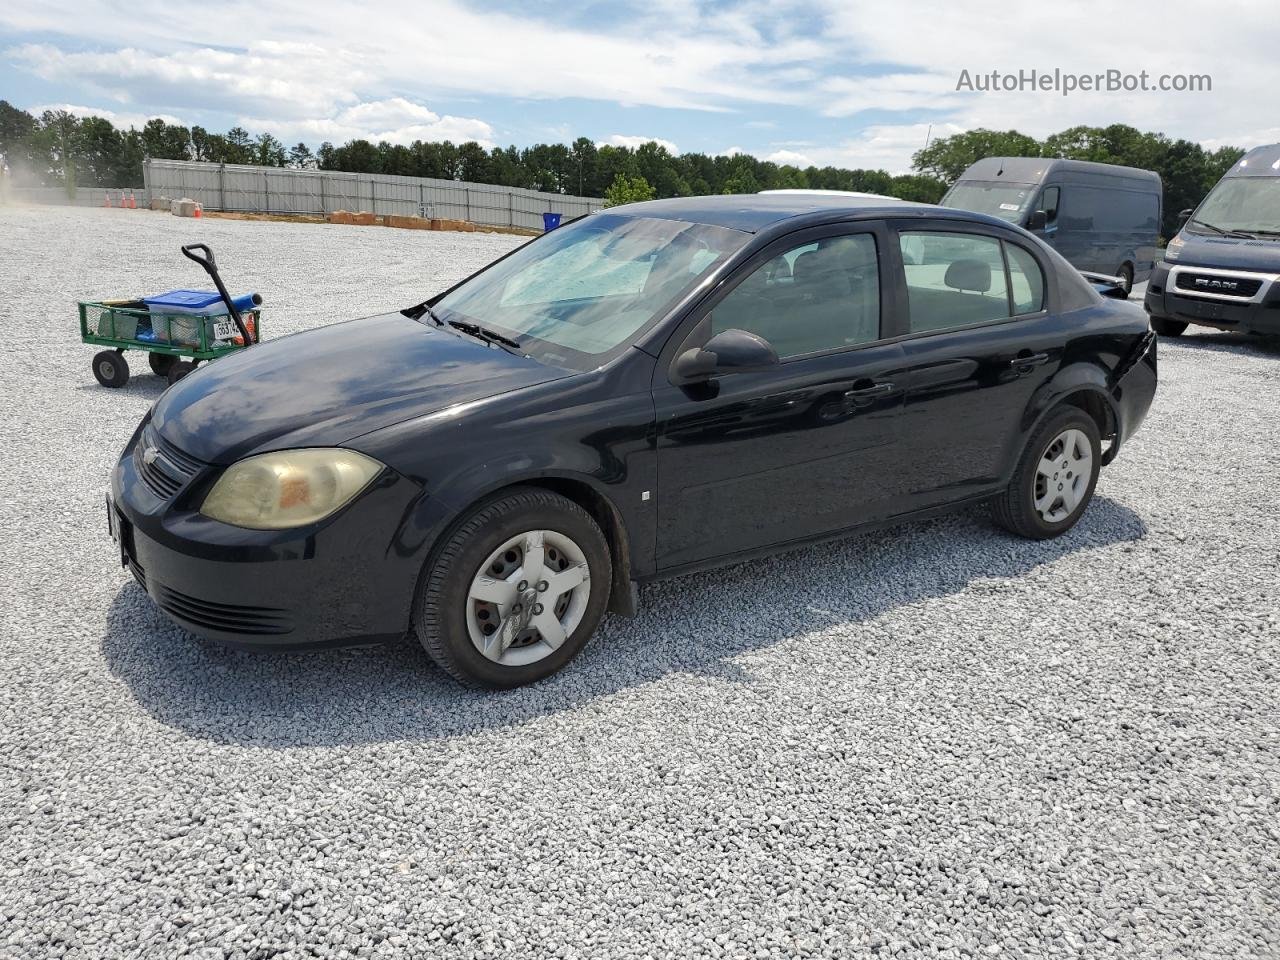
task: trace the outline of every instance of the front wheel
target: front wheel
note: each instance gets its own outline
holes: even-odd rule
[[[1034,433],[1016,468],[1010,487],[993,501],[993,517],[999,525],[1010,531],[1032,539],[1045,539],[1063,534],[1079,521],[1093,495],[1101,464],[1101,439],[1097,424],[1089,414],[1077,407],[1064,407],[1045,421]]]
[[[1177,321],[1162,317],[1151,317],[1150,322],[1151,328],[1160,336],[1173,338],[1181,336],[1186,330],[1189,325],[1185,322]]]
[[[99,383],[104,386],[114,388],[124,387],[129,378],[129,367],[121,351],[115,350],[108,350],[97,353],[93,359],[92,365],[94,374]]]
[[[505,689],[537,681],[557,672],[581,650],[600,622],[608,602],[612,582],[609,547],[598,525],[584,509],[561,495],[534,488],[518,488],[477,508],[452,532],[424,572],[415,603],[414,623],[418,638],[432,659],[451,676],[468,685]]]

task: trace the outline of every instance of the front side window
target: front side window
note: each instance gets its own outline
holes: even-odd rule
[[[1046,226],[1051,226],[1055,223],[1058,214],[1060,191],[1058,187],[1054,186],[1044,189],[1037,208],[1044,211],[1046,216]]]
[[[750,234],[726,228],[682,221],[597,214],[566,225],[529,244],[438,300],[432,307],[441,319],[474,322],[516,340],[522,349],[547,362],[579,369],[590,369],[627,347],[643,329],[657,321],[667,307],[750,239]]]
[[[879,269],[875,239],[868,233],[826,238],[794,247],[760,265],[719,303],[711,313],[712,335],[733,328],[754,333],[771,343],[781,359],[837,350],[875,341],[880,335]]]
[[[907,285],[910,333],[930,332],[1010,317],[1011,308],[1000,241],[995,238],[971,234],[936,232],[901,232],[900,239]]]

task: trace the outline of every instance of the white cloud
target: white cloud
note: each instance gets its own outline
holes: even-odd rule
[[[136,128],[140,130],[150,119],[162,119],[166,124],[183,125],[183,121],[170,114],[122,112],[103,108],[64,103],[34,105],[27,108],[28,112],[37,116],[48,110],[56,111],[61,110],[80,118],[91,117],[98,117],[108,120],[118,129]]]
[[[764,159],[780,165],[790,165],[800,167],[806,167],[815,165],[813,160],[806,154],[790,150],[777,150],[767,155]]]
[[[746,153],[740,146],[731,146],[720,152],[720,155],[731,157]]]
[[[671,141],[656,137],[613,134],[606,139],[596,143],[597,147],[608,145],[618,147],[637,148],[645,143],[654,142],[663,147],[671,154],[676,154],[680,152],[677,146]]]
[[[190,0],[136,0],[123,7],[108,0],[43,0],[37,3],[0,5],[0,34],[67,38],[9,49],[7,60],[66,89],[84,89],[80,102],[105,102],[121,114],[223,112],[304,136],[312,128],[403,138],[420,131],[488,139],[476,118],[440,116],[420,105],[454,98],[582,99],[615,104],[742,113],[707,131],[737,139],[734,129],[765,129],[776,120],[747,119],[764,106],[793,111],[795,117],[849,118],[849,135],[817,147],[786,148],[820,163],[837,156],[857,165],[905,169],[923,140],[914,127],[923,115],[944,129],[1016,128],[1040,137],[1076,124],[1124,123],[1212,144],[1266,142],[1277,138],[1273,122],[1259,112],[1259,79],[1273,76],[1280,22],[1253,0],[1221,0],[1211,17],[1190,0],[1168,0],[1141,25],[1141,42],[1123,32],[1110,2],[1008,5],[1007,0],[917,0],[905,5],[873,0],[744,0],[731,4],[662,0],[593,19],[591,26],[565,26],[533,4],[502,13],[458,0],[432,0],[427,11],[410,0],[386,0],[374,10],[350,0],[298,0],[227,7]],[[1072,72],[1212,73],[1211,93],[968,93],[954,90],[958,73],[1056,68]],[[398,99],[423,109],[431,118],[394,105]],[[295,41],[244,41],[246,37],[294,37]]]
[[[268,118],[244,118],[241,123],[251,130],[268,129],[282,139],[307,141],[328,140],[338,143],[361,137],[376,142],[385,140],[395,144],[408,144],[416,140],[433,141],[450,140],[456,143],[474,141],[487,148],[495,146],[495,133],[487,122],[477,119],[436,114],[425,106],[399,97],[384,100],[363,102],[341,110],[331,117],[279,121]]]

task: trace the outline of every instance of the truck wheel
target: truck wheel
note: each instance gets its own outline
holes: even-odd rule
[[[1150,320],[1151,328],[1160,336],[1173,338],[1181,336],[1186,330],[1188,326],[1187,322],[1177,321],[1168,318],[1152,316]]]
[[[1124,290],[1126,297],[1132,293],[1134,277],[1134,269],[1132,265],[1127,262],[1121,265],[1120,269],[1116,275],[1120,281],[1120,286]]]
[[[169,384],[172,385],[193,371],[196,367],[195,362],[184,360],[175,360],[171,365],[166,375]]]
[[[1092,416],[1080,408],[1067,405],[1048,417],[1033,434],[1020,460],[1008,489],[993,500],[993,517],[1005,529],[1031,539],[1045,539],[1062,535],[1078,522],[1092,498],[1101,465],[1101,440],[1098,427]]]
[[[154,374],[161,377],[167,377],[177,358],[168,354],[149,352],[148,357],[149,365]]]
[[[104,386],[114,388],[124,387],[129,378],[129,370],[128,365],[121,351],[113,350],[99,352],[93,359],[93,371],[98,382]]]
[[[592,636],[606,609],[613,583],[609,547],[596,521],[580,505],[549,491],[524,486],[478,506],[449,536],[423,572],[415,601],[413,623],[420,642],[437,665],[463,684],[498,689],[514,688],[553,675],[571,660]]]

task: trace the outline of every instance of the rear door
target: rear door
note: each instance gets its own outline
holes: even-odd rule
[[[895,224],[898,244],[915,255],[903,263],[900,281],[906,316],[906,337],[901,341],[906,357],[903,463],[908,508],[917,509],[991,492],[1021,448],[1022,419],[1034,392],[1053,376],[1061,362],[1064,343],[1060,322],[1046,312],[1045,267],[1031,249],[976,225],[944,221],[902,221]]]
[[[658,423],[658,568],[668,569],[832,532],[893,512],[900,469],[899,423],[904,355],[900,344],[883,342],[882,324],[895,296],[879,269],[889,237],[883,226],[832,225],[790,235],[762,251],[690,318],[664,351],[655,376],[654,397]],[[705,383],[679,387],[668,375],[673,356],[728,328],[745,329],[771,342],[782,361],[772,368],[719,376]]]

